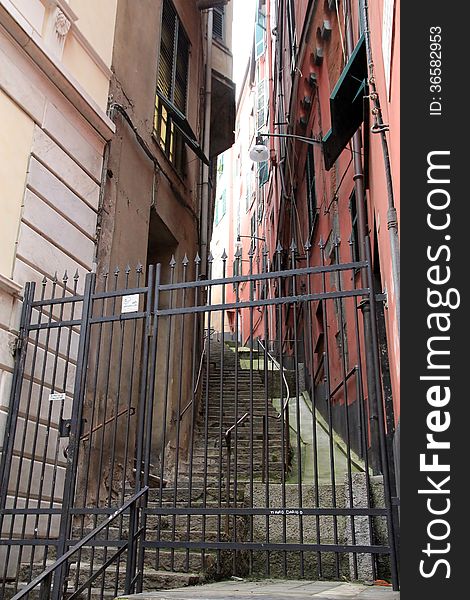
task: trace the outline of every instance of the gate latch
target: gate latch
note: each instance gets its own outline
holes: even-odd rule
[[[70,419],[65,419],[61,418],[59,424],[59,437],[70,437],[70,433],[72,425],[72,420]],[[82,420],[80,431],[80,434],[83,429],[83,426],[86,420]]]

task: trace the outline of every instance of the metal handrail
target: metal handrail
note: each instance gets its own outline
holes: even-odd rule
[[[230,448],[230,444],[231,434],[234,429],[239,425],[243,423],[243,422],[251,415],[247,412],[239,418],[237,422],[229,428],[226,431],[224,435],[226,442],[227,448]]]
[[[279,413],[278,418],[282,417],[281,416],[282,412],[285,412],[289,402],[290,396],[290,390],[288,384],[287,379],[284,372],[284,366],[281,371],[281,366],[279,362],[272,355],[262,343],[259,339],[257,341],[259,345],[267,355],[273,364],[282,372],[282,375],[286,389],[287,393],[287,397],[282,409],[281,413]],[[281,391],[281,405],[282,403],[282,389]]]
[[[24,597],[41,583],[50,577],[53,572],[67,561],[72,556],[104,529],[110,525],[114,520],[134,504],[144,495],[148,492],[150,487],[146,486],[136,494],[135,494],[118,509],[113,513],[101,524],[83,538],[75,545],[48,567],[37,577],[33,580],[22,590],[15,595],[11,600],[19,600]],[[130,542],[126,542],[121,549],[122,551],[127,548]],[[86,583],[85,587],[94,580],[93,575]],[[119,555],[123,552],[117,553]],[[113,559],[119,557],[115,556]]]
[[[210,334],[204,336],[204,342],[203,349],[201,355],[197,378],[195,386],[193,392],[193,396],[195,396],[199,385],[202,372],[203,363],[206,351],[207,340]],[[180,422],[187,411],[193,404],[194,400],[192,399],[185,407],[179,417]]]

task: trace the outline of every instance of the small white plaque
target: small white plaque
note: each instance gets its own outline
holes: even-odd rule
[[[66,394],[64,393],[50,393],[49,396],[49,401],[61,401],[65,400],[66,396]]]
[[[135,294],[131,295],[127,295],[122,297],[121,313],[126,313],[137,312],[139,309],[139,294]]]

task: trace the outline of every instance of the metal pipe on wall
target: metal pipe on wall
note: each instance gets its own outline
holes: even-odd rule
[[[371,47],[368,4],[368,0],[360,0],[361,16],[363,27],[369,74],[368,80],[370,89],[370,99],[372,100],[374,107],[372,111],[375,120],[374,131],[380,135],[383,155],[387,189],[388,210],[387,215],[387,224],[389,235],[392,269],[392,278],[394,289],[398,333],[400,333],[400,260],[397,211],[395,207],[393,187],[390,159],[386,132],[388,128],[383,121],[380,100],[376,89],[374,71],[374,66]]]
[[[212,48],[213,26],[213,9],[209,9],[207,16],[207,45],[204,98],[205,102],[204,111],[204,128],[203,151],[206,156],[210,155],[211,114],[212,100]],[[207,264],[209,237],[209,224],[210,174],[208,165],[203,164],[202,169],[201,211],[200,219],[201,275],[207,275]]]
[[[370,317],[370,307],[368,301],[360,303],[363,314],[365,351],[367,368],[367,388],[369,403],[369,419],[371,450],[371,462],[374,472],[380,472],[381,468],[380,462],[378,417],[377,398],[373,373],[374,361],[372,339],[372,325]],[[359,255],[361,261],[366,260],[366,254],[367,240],[369,236],[365,201],[364,172],[361,153],[362,143],[361,129],[359,127],[352,139],[352,145],[354,172],[353,177],[354,181],[358,221]],[[350,57],[354,49],[353,25],[350,0],[346,0],[344,5],[345,9],[346,45],[347,56]],[[363,287],[367,287],[367,282],[365,274],[361,272],[361,279]]]

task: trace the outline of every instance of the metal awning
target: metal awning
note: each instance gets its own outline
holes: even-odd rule
[[[366,95],[367,79],[367,61],[364,35],[362,35],[341,74],[330,96],[331,128],[322,140],[324,153],[325,166],[328,171],[337,159],[364,119],[364,99]]]
[[[167,98],[157,90],[157,96],[169,114],[174,124],[181,133],[186,143],[193,151],[208,167],[211,163],[204,153],[185,115]]]

